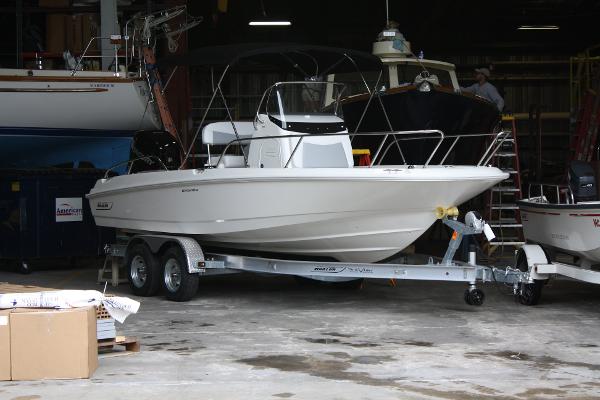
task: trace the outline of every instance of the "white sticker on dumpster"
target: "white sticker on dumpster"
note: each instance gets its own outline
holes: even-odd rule
[[[82,198],[56,198],[56,209],[55,207],[56,222],[62,222],[83,221],[83,217]]]
[[[0,326],[4,326],[8,325],[8,316],[0,316]]]

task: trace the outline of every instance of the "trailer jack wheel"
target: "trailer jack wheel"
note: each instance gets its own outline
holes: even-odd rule
[[[465,302],[469,305],[480,306],[482,305],[485,299],[485,295],[483,291],[479,289],[478,289],[469,288],[465,290],[464,297]]]

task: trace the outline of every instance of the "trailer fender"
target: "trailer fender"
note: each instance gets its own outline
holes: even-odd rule
[[[134,243],[142,241],[148,245],[150,249],[154,254],[159,254],[166,244],[171,243],[178,245],[183,251],[187,261],[189,273],[201,273],[205,272],[205,259],[201,247],[195,239],[188,237],[164,235],[137,235],[129,241],[128,248]]]
[[[529,275],[530,279],[537,280],[545,280],[549,278],[549,274],[543,274],[537,273],[536,265],[541,264],[548,264],[549,261],[542,247],[538,245],[534,244],[525,244],[520,249],[526,256]]]

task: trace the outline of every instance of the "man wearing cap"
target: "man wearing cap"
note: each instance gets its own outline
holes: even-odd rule
[[[490,72],[488,68],[478,68],[474,70],[476,72],[475,78],[477,82],[470,86],[460,89],[463,91],[475,94],[488,100],[494,103],[497,107],[500,112],[504,109],[504,100],[500,95],[498,91],[492,84],[488,82],[490,76]]]

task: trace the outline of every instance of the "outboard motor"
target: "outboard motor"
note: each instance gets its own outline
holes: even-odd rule
[[[568,180],[569,186],[573,194],[575,202],[593,201],[597,200],[597,192],[595,175],[594,170],[590,164],[583,161],[576,160],[571,162],[568,175]]]
[[[131,154],[130,158],[133,163],[131,170],[132,173],[144,171],[157,170],[164,170],[165,167],[170,170],[179,168],[182,158],[183,151],[178,141],[169,133],[165,131],[137,131],[134,136],[131,148]]]

